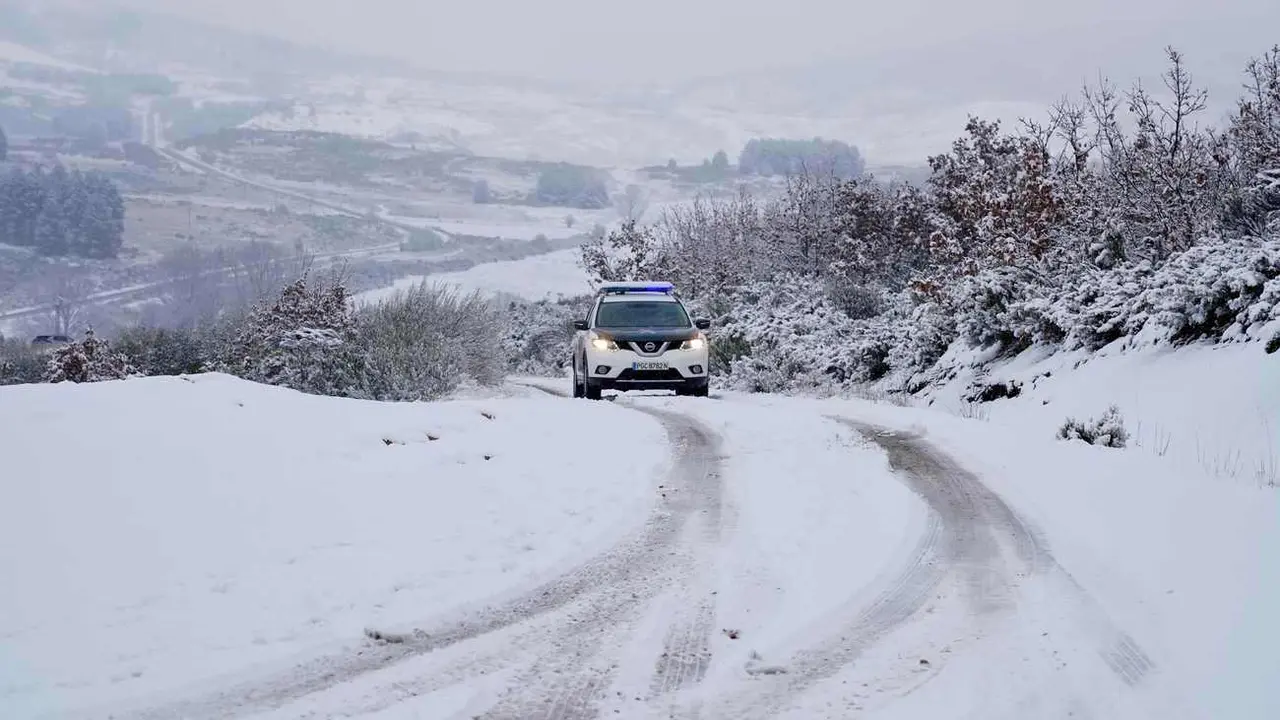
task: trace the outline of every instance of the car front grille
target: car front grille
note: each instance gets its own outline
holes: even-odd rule
[[[645,345],[651,341],[618,341],[618,345],[620,349],[631,350],[640,354],[655,356],[661,354],[675,344],[672,343],[653,341],[655,346],[654,350],[650,351],[645,349]]]
[[[617,380],[621,381],[644,382],[654,382],[681,381],[683,377],[678,370],[674,369],[660,370],[635,370],[628,367],[620,373]]]

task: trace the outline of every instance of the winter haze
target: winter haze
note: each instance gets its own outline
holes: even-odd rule
[[[174,13],[329,48],[401,57],[427,68],[588,82],[597,86],[647,84],[670,88],[705,77],[807,66],[843,67],[865,77],[876,77],[880,65],[900,66],[903,56],[924,55],[917,84],[929,87],[929,64],[941,57],[1044,68],[1074,64],[1072,75],[1088,74],[1100,63],[1123,62],[1111,71],[1123,75],[1159,64],[1151,59],[1164,44],[1175,44],[1204,59],[1248,54],[1240,48],[1264,41],[1280,20],[1280,8],[1265,0],[1229,0],[1211,5],[1191,0],[1111,2],[1087,0],[1059,8],[1009,0],[956,3],[922,0],[883,2],[804,0],[782,3],[759,0],[661,0],[621,5],[590,0],[501,1],[481,4],[372,0],[355,4],[330,0],[193,0],[181,4],[158,0],[130,0],[130,6]],[[1002,93],[1000,75],[975,73],[966,91]]]
[[[1280,7],[1274,0],[1081,2],[581,1],[453,3],[376,0],[0,0],[0,716],[4,720],[151,719],[820,720],[1116,718],[1127,720],[1280,719],[1280,94]]]

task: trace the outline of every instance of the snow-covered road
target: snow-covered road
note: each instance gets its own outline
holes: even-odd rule
[[[418,405],[385,405],[302,396],[218,376],[2,389],[0,452],[22,481],[0,481],[0,573],[14,581],[0,600],[0,708],[17,718],[443,718],[1009,718],[1267,718],[1278,705],[1274,657],[1253,652],[1280,640],[1274,621],[1233,626],[1231,614],[1280,600],[1278,507],[1270,491],[1223,488],[1180,476],[1154,458],[1116,463],[1116,451],[1029,440],[975,422],[865,403],[726,394],[706,400],[643,394],[601,403],[561,398],[565,383],[528,379],[499,397]],[[1128,498],[1156,488],[1196,499],[1199,515],[1159,545],[1148,539],[1169,517],[1148,517]],[[1222,553],[1212,566],[1184,548],[1184,538],[1202,535]],[[51,436],[65,437],[77,452],[49,458]],[[1124,546],[1097,546],[1099,538],[1127,538]],[[1150,509],[1168,516],[1173,506],[1160,499]]]

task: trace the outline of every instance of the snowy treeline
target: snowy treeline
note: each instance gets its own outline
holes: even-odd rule
[[[1054,107],[1045,122],[1025,121],[1015,131],[974,117],[949,151],[929,159],[931,175],[923,187],[809,174],[793,176],[782,199],[764,202],[744,194],[731,201],[702,201],[668,212],[653,226],[628,225],[583,247],[583,262],[595,280],[669,278],[716,320],[717,369],[740,387],[768,390],[880,381],[893,389],[915,391],[949,373],[943,354],[958,358],[960,348],[986,348],[986,359],[1011,354],[1036,345],[1095,348],[1127,337],[1131,342],[1262,341],[1273,351],[1280,342],[1280,46],[1248,64],[1244,93],[1225,128],[1205,127],[1205,93],[1196,87],[1181,55],[1169,49],[1163,89],[1157,93],[1137,85],[1123,92],[1105,81]]]
[[[256,304],[246,312],[230,313],[190,328],[164,329],[143,326],[126,330],[111,344],[89,332],[84,339],[46,354],[23,343],[0,340],[0,384],[40,382],[91,382],[140,375],[176,375],[218,370],[249,380],[316,394],[394,401],[426,400],[441,397],[465,383],[495,384],[504,374],[499,315],[490,302],[477,294],[462,295],[447,287],[419,285],[371,307],[355,310],[340,277],[317,279],[304,275],[285,286],[277,296]]]
[[[55,257],[70,255],[91,258],[115,258],[123,244],[125,210],[123,200],[116,186],[102,174],[93,172],[68,171],[61,166],[57,166],[47,173],[38,168],[29,173],[17,168],[6,176],[0,177],[0,243],[35,249],[42,254]]]
[[[563,163],[546,167],[539,175],[532,201],[539,204],[587,209],[598,209],[609,206],[609,196],[605,175],[594,169]]]
[[[846,179],[861,176],[865,168],[865,163],[858,149],[840,141],[817,138],[809,140],[795,140],[772,138],[756,138],[747,142],[739,156],[739,172],[745,175],[777,176],[798,174],[804,172],[827,174]]]

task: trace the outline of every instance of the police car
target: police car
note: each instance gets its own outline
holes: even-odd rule
[[[573,396],[599,400],[603,390],[674,390],[678,395],[707,396],[709,391],[709,346],[704,331],[710,327],[710,320],[692,318],[670,282],[612,282],[602,284],[586,320],[575,322],[576,335],[572,346]]]

